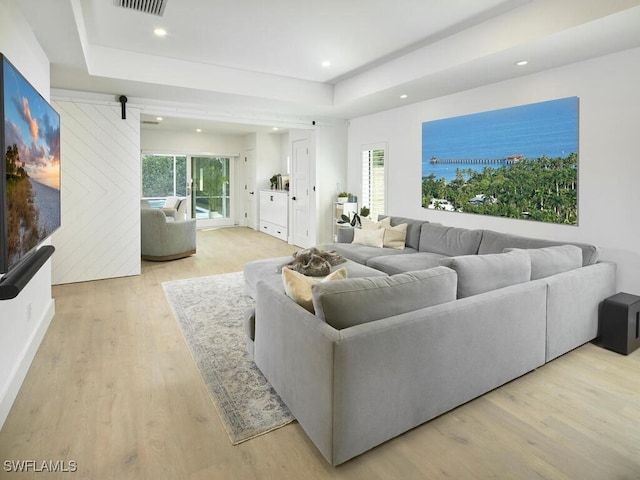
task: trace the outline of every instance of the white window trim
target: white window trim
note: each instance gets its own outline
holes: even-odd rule
[[[363,173],[362,159],[364,151],[379,150],[384,150],[384,189],[383,187],[384,200],[383,204],[384,214],[387,214],[388,208],[388,185],[389,181],[388,174],[389,169],[388,164],[389,164],[388,159],[389,159],[388,152],[388,142],[380,142],[361,145],[360,153],[361,197],[359,208],[365,207],[364,198],[364,188],[362,175]],[[365,205],[370,208],[371,208],[371,205]]]

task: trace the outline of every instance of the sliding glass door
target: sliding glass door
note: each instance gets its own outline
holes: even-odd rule
[[[142,198],[157,208],[163,206],[167,197],[187,198],[187,216],[196,219],[199,228],[211,226],[226,226],[235,224],[233,200],[234,163],[232,157],[223,157],[142,153]]]
[[[183,197],[187,196],[187,155],[142,154],[142,199],[147,200],[153,207],[161,207],[167,198],[172,196]]]
[[[199,226],[233,225],[234,221],[232,213],[232,194],[231,190],[232,180],[232,169],[231,159],[226,157],[192,156],[190,160],[191,187],[191,207],[192,217],[197,219]]]

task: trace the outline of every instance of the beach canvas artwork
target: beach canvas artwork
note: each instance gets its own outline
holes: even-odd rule
[[[578,96],[559,99],[422,123],[422,208],[480,214],[572,225],[578,224]]]

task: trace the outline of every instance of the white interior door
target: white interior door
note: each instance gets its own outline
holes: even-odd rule
[[[293,244],[305,248],[312,246],[310,235],[310,200],[311,188],[310,181],[309,138],[292,141],[292,163],[291,194],[292,216],[292,233],[291,238]]]
[[[256,173],[255,152],[252,150],[246,150],[243,155],[244,167],[244,209],[245,225],[255,230],[258,230],[258,222],[256,216],[256,206],[258,195],[256,191],[255,182]]]

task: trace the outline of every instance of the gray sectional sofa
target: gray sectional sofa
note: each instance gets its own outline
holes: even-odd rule
[[[276,267],[288,261],[287,257],[247,263],[244,270],[247,292],[256,300],[255,315],[247,318],[248,344],[256,363],[327,461],[336,466],[402,433],[514,379],[597,337],[600,302],[615,292],[615,264],[597,261],[599,251],[592,245],[558,242],[514,236],[491,231],[453,228],[408,218],[391,217],[391,226],[408,223],[405,249],[383,248],[347,243],[353,232],[344,228],[339,234],[340,242],[323,247],[338,250],[348,261],[333,268],[347,268],[349,279],[320,283],[312,287],[314,312],[307,311],[286,295]]]

